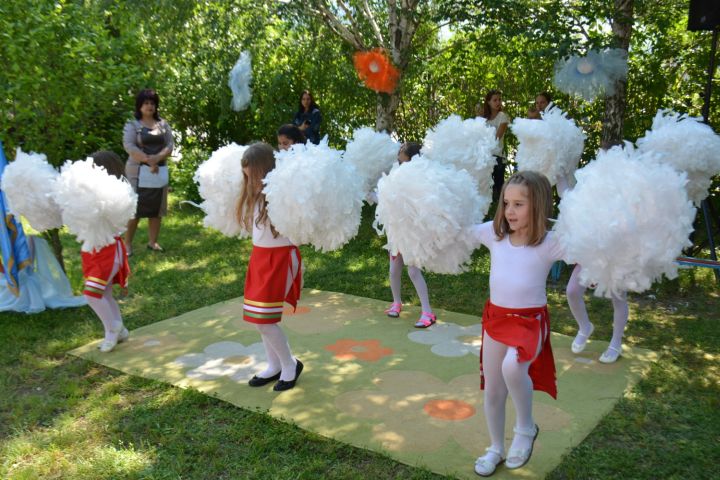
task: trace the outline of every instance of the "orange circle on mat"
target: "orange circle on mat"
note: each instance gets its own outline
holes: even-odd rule
[[[299,315],[308,313],[312,310],[308,307],[304,306],[298,306],[296,310],[294,312],[292,307],[290,307],[286,306],[283,310],[283,315]]]
[[[476,413],[476,409],[471,405],[466,402],[455,400],[441,399],[427,402],[423,407],[425,412],[432,417],[444,420],[463,420],[472,416]]]

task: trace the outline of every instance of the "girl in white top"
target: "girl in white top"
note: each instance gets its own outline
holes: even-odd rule
[[[249,386],[258,387],[277,381],[272,390],[281,391],[293,388],[303,368],[303,363],[292,355],[287,338],[280,327],[284,301],[296,308],[302,286],[301,252],[286,237],[279,235],[270,222],[267,213],[267,201],[262,191],[264,177],[276,166],[273,148],[264,143],[255,143],[245,150],[242,160],[243,178],[242,192],[237,206],[237,219],[248,230],[252,230],[253,249],[249,260],[244,293],[243,319],[255,325],[261,335],[269,366],[249,381]]]
[[[482,386],[485,390],[484,407],[491,443],[485,455],[477,459],[474,470],[481,476],[492,476],[498,464],[505,462],[506,468],[519,468],[529,461],[539,429],[532,416],[533,390],[543,390],[555,398],[556,392],[554,362],[549,340],[550,326],[546,303],[546,279],[553,263],[562,257],[563,252],[555,236],[548,229],[548,219],[551,214],[552,203],[551,186],[546,177],[536,172],[526,171],[513,174],[504,185],[501,192],[501,201],[493,221],[475,226],[476,239],[489,249],[491,261],[490,280],[490,295],[483,312],[483,332],[481,356],[481,372]],[[508,393],[516,410],[515,434],[506,458],[504,442],[505,408]]]
[[[497,202],[504,180],[504,173],[505,167],[503,149],[503,138],[510,122],[509,116],[503,111],[501,93],[499,90],[491,90],[485,97],[483,106],[481,116],[486,119],[486,124],[496,127],[496,136],[498,143],[492,153],[496,158],[496,164],[493,170],[492,176],[493,180],[493,200]]]

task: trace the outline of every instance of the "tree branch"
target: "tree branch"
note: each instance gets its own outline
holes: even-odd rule
[[[376,20],[374,15],[370,9],[369,5],[367,0],[362,0],[362,7],[365,13],[372,28],[379,46],[384,47],[385,43],[383,37]]]
[[[308,7],[310,11],[321,18],[331,30],[352,46],[357,50],[365,50],[364,42],[362,40],[362,36],[356,31],[352,31],[343,24],[328,7],[326,1],[322,0],[316,0],[309,3]]]

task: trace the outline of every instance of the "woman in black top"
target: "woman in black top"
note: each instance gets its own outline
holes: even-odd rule
[[[318,144],[320,140],[320,125],[322,121],[322,115],[309,90],[304,90],[301,95],[299,107],[293,121],[303,133],[308,141],[314,144]]]

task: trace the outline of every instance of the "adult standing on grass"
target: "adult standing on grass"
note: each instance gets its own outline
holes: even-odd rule
[[[486,119],[487,124],[496,128],[496,137],[498,144],[492,152],[496,160],[496,164],[493,169],[492,175],[493,181],[493,200],[497,202],[504,182],[505,163],[504,150],[504,135],[507,130],[510,120],[509,116],[503,111],[501,93],[499,90],[490,90],[485,97],[481,116]]]
[[[174,145],[172,131],[166,121],[159,116],[158,109],[160,103],[158,94],[152,89],[143,89],[136,95],[134,119],[125,124],[123,136],[123,146],[129,156],[125,169],[126,176],[138,196],[138,205],[135,217],[129,221],[125,237],[128,255],[132,255],[132,243],[140,218],[148,218],[149,234],[147,249],[154,251],[164,251],[158,242],[162,216],[167,215],[168,175],[167,158],[171,155]]]
[[[322,115],[318,106],[309,90],[304,90],[301,95],[298,110],[295,115],[293,122],[302,132],[308,141],[314,144],[319,144],[320,138],[320,125],[322,121]]]

